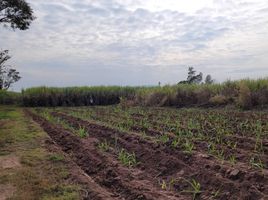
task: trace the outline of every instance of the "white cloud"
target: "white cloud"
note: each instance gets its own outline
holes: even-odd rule
[[[129,84],[155,84],[159,81],[166,83],[174,83],[184,78],[187,65],[193,65],[205,73],[211,73],[216,79],[221,81],[227,78],[239,78],[248,77],[250,70],[252,78],[268,73],[268,45],[267,41],[268,29],[268,2],[264,0],[205,0],[201,1],[191,0],[168,0],[164,1],[149,0],[145,1],[123,0],[65,0],[53,1],[29,0],[35,12],[37,18],[28,31],[23,32],[0,29],[0,43],[2,49],[10,49],[13,59],[12,64],[16,65],[24,76],[21,82],[16,85],[17,88],[41,84],[57,85],[57,76],[63,72],[67,78],[62,78],[59,85],[92,84]],[[103,78],[105,70],[109,72],[109,76]]]

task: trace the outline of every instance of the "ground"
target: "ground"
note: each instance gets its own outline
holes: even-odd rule
[[[81,186],[71,180],[72,176],[71,172],[69,168],[70,165],[66,159],[64,153],[59,149],[53,149],[53,144],[48,144],[51,140],[47,134],[34,122],[24,115],[23,108],[2,106],[0,108],[0,200],[11,199],[23,199],[27,200],[36,199],[55,199],[59,200],[66,199],[79,199],[81,192]]]
[[[268,120],[268,113],[264,111],[247,111],[219,109],[189,109],[107,106],[103,107],[33,108],[2,107],[0,109],[0,146],[1,154],[0,193],[2,199],[82,199],[105,200],[172,200],[203,199],[207,200],[218,199],[224,200],[229,199],[261,200],[268,199]]]

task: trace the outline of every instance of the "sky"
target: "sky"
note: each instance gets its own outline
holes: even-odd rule
[[[41,86],[58,86],[125,85],[157,85],[159,81],[163,84],[174,84],[186,78],[188,66],[193,66],[197,72],[201,72],[205,75],[210,74],[218,83],[229,79],[233,80],[245,78],[253,78],[268,77],[268,0],[262,0],[127,0],[27,0],[33,9],[37,18],[31,25],[29,30],[25,31],[16,30],[0,27],[0,50],[8,49],[12,58],[8,64],[12,65],[21,73],[22,79],[11,88],[17,92],[22,88]]]

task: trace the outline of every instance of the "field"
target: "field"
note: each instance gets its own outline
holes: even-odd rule
[[[89,199],[268,199],[268,113],[264,111],[245,111],[223,108],[214,109],[188,108],[181,109],[153,107],[130,107],[122,105],[115,106],[36,108],[29,108],[25,109],[26,114],[39,124],[52,139],[65,153],[94,183],[87,193]]]

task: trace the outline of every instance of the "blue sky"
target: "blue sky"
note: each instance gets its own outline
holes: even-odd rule
[[[45,85],[50,86],[108,85],[156,85],[159,81],[163,84],[173,84],[187,77],[187,66],[194,66],[197,71],[201,71],[205,74],[210,74],[219,82],[229,79],[252,78],[264,77],[268,76],[268,0],[145,0],[52,0],[28,0],[34,11],[37,18],[27,31],[14,31],[1,27],[0,32],[0,49],[9,49],[13,59],[8,63],[14,65],[21,73],[23,79],[14,85],[13,90],[35,86]]]

